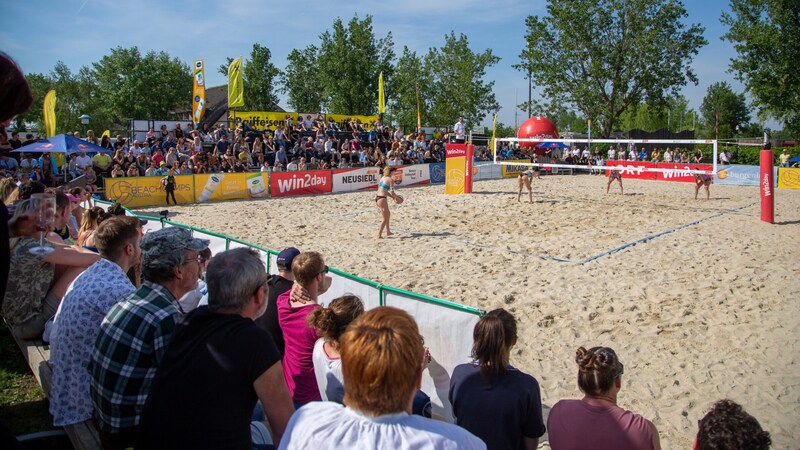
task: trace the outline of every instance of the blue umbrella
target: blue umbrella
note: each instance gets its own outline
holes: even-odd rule
[[[68,156],[74,153],[78,153],[82,152],[93,153],[103,152],[111,154],[111,150],[93,144],[68,134],[59,134],[48,139],[24,146],[11,152],[20,153],[64,153]]]
[[[568,145],[565,144],[561,142],[544,142],[539,144],[538,145],[537,143],[536,148],[540,148],[545,149],[568,148]]]
[[[789,162],[793,162],[792,163],[796,162],[800,162],[800,155],[797,156],[790,159],[789,158]]]

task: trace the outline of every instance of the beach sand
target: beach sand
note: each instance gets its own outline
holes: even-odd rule
[[[512,364],[538,378],[546,408],[563,398],[580,398],[573,355],[578,345],[614,347],[625,367],[618,404],[655,422],[663,448],[691,448],[699,420],[716,399],[730,398],[742,404],[772,435],[774,448],[800,447],[800,305],[800,190],[775,190],[776,224],[761,223],[757,187],[711,185],[711,201],[693,199],[694,185],[624,179],[625,195],[620,195],[616,183],[606,195],[606,178],[595,175],[549,176],[533,181],[535,204],[516,202],[516,178],[475,182],[473,195],[446,196],[442,185],[401,189],[406,203],[392,207],[392,238],[376,241],[379,214],[370,192],[169,207],[172,220],[222,233],[276,250],[289,246],[322,252],[329,266],[388,285],[488,310],[502,306],[518,317],[520,337],[512,353]],[[612,253],[603,253],[649,236],[656,237]],[[154,216],[164,206],[140,210]]]

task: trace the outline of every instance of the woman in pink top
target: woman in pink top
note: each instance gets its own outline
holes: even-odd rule
[[[588,350],[581,346],[576,353],[576,361],[579,367],[578,384],[585,395],[581,400],[562,400],[555,404],[549,414],[547,426],[551,448],[555,450],[572,450],[585,449],[606,450],[646,449],[660,450],[660,444],[657,430],[651,422],[641,416],[617,406],[617,396],[621,388],[621,377],[625,370],[613,349],[606,347],[594,347]]]
[[[316,252],[302,252],[292,260],[292,273],[295,278],[295,283],[291,289],[280,295],[277,299],[278,322],[285,341],[285,353],[282,362],[286,383],[296,407],[321,399],[314,370],[312,355],[318,337],[315,329],[308,325],[308,316],[321,306],[317,303],[317,297],[327,291],[331,284],[331,277],[327,276],[328,270],[321,255]]]

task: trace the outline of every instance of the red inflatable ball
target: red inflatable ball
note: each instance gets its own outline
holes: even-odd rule
[[[538,116],[527,119],[519,128],[517,137],[521,139],[536,138],[560,138],[555,124],[547,118]],[[528,149],[534,148],[539,142],[520,142],[520,147]],[[543,149],[540,153],[537,148],[537,153],[545,154]]]

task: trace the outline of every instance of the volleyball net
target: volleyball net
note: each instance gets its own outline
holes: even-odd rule
[[[550,169],[570,169],[604,171],[630,170],[630,162],[652,162],[651,153],[657,149],[662,156],[670,145],[679,150],[681,146],[696,145],[712,146],[711,162],[705,156],[700,164],[713,166],[711,171],[688,167],[681,171],[688,174],[703,174],[712,175],[717,172],[718,156],[718,141],[710,139],[693,139],[689,140],[673,139],[598,139],[514,138],[495,138],[493,160],[495,164],[503,165],[526,166]],[[536,148],[523,148],[532,162],[508,161],[497,156],[503,149],[508,148],[517,154],[524,143],[534,144]],[[581,160],[584,148],[590,150],[590,156],[586,162],[567,161],[561,156],[568,152],[572,153],[576,148],[579,149],[577,160]],[[637,145],[649,147],[647,159],[627,159],[632,148],[638,156]],[[643,166],[635,169],[640,172],[670,173],[675,171],[675,167],[664,168]],[[545,156],[544,161],[533,161],[535,150],[552,150],[557,156]],[[605,164],[610,160],[608,152],[612,145],[617,156],[613,160],[626,161],[627,165]],[[676,161],[669,161],[659,160],[663,164],[695,164]],[[600,144],[602,150],[591,148],[596,144]],[[599,158],[594,159],[596,151],[600,151]]]

